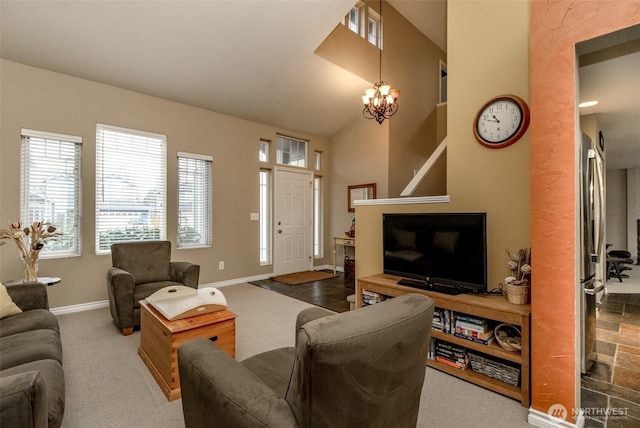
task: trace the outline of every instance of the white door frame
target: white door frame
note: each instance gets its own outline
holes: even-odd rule
[[[291,272],[283,271],[283,267],[279,260],[280,258],[278,251],[278,235],[279,227],[278,222],[280,206],[278,202],[281,190],[278,184],[278,175],[282,172],[294,173],[308,176],[308,181],[311,183],[308,189],[307,206],[309,216],[306,234],[308,234],[308,245],[305,251],[309,257],[308,270],[312,270],[313,266],[313,175],[313,171],[309,170],[289,167],[277,166],[274,169],[274,189],[273,198],[274,204],[272,238],[274,253],[273,261],[274,265],[274,275],[286,274]]]

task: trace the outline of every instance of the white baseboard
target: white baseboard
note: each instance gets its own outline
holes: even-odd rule
[[[333,271],[333,265],[321,265],[319,266],[315,266],[314,265],[313,270],[317,271],[324,270],[329,270]],[[336,266],[336,271],[343,272],[344,270],[342,266]]]
[[[584,416],[582,412],[579,413],[575,424],[557,418],[553,418],[547,413],[536,410],[532,408],[529,408],[528,423],[539,428],[583,428],[585,421]]]
[[[108,300],[99,301],[86,303],[75,305],[52,308],[50,310],[55,316],[66,314],[98,309],[110,306]]]
[[[80,312],[108,307],[109,305],[108,299],[107,300],[99,301],[67,306],[52,308],[50,309],[53,314],[57,316],[58,315]],[[198,288],[207,287],[216,287],[216,288],[243,283],[254,281],[267,279],[273,276],[272,272],[271,274],[266,274],[249,277],[241,278],[205,284],[199,284]]]
[[[264,274],[247,277],[242,278],[238,278],[210,283],[204,284],[199,284],[198,288],[209,287],[213,287],[217,288],[244,283],[268,279],[274,276],[274,273],[267,273],[269,274]]]
[[[103,300],[75,305],[59,307],[50,309],[54,315],[60,315],[97,309],[98,309],[110,306],[108,300]],[[264,274],[241,278],[237,278],[228,280],[204,284],[199,284],[198,288],[209,287],[213,287],[217,288],[244,283],[268,279],[274,276],[274,272],[270,273]],[[323,266],[318,266],[314,267],[314,270],[334,269],[332,265],[327,265]],[[342,267],[337,267],[337,270],[343,271]]]

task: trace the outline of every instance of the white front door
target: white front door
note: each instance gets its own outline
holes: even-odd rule
[[[274,242],[274,270],[276,275],[312,270],[312,249],[313,191],[312,186],[313,174],[309,171],[300,171],[288,169],[276,168],[275,173]]]

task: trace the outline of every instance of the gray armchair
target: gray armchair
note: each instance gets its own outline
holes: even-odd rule
[[[140,300],[144,299],[158,290],[167,286],[182,285],[198,288],[200,266],[186,262],[171,262],[171,241],[139,241],[114,244],[111,247],[112,263],[113,267],[107,271],[107,286],[111,315],[118,328],[122,330],[123,336],[132,334],[134,327],[140,326]]]
[[[215,427],[333,427],[390,427],[399,428],[416,426],[434,309],[433,301],[424,295],[408,294],[357,310],[338,314],[315,308],[304,310],[298,316],[295,348],[281,348],[253,356],[239,363],[209,340],[195,339],[178,347],[178,360],[185,428]]]

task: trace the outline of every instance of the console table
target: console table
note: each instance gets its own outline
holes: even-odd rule
[[[435,330],[432,331],[432,337],[444,341],[463,347],[468,350],[479,352],[489,357],[507,361],[520,368],[520,382],[518,386],[514,386],[483,374],[475,372],[470,368],[464,369],[456,369],[432,359],[426,359],[426,365],[515,399],[519,400],[523,406],[528,407],[530,402],[530,305],[520,305],[509,303],[503,295],[477,295],[467,294],[451,295],[404,286],[397,283],[402,277],[383,274],[358,278],[356,284],[356,308],[363,306],[363,289],[389,297],[395,297],[410,293],[417,293],[427,295],[433,300],[436,307],[491,320],[495,322],[512,324],[521,330],[521,352],[511,352],[503,349],[495,342],[486,345],[474,342]]]
[[[343,246],[343,251],[346,256],[347,247],[352,247],[355,249],[356,244],[355,238],[345,237],[332,237],[333,245],[332,243],[333,257],[333,273],[336,274],[336,247],[339,245]]]

